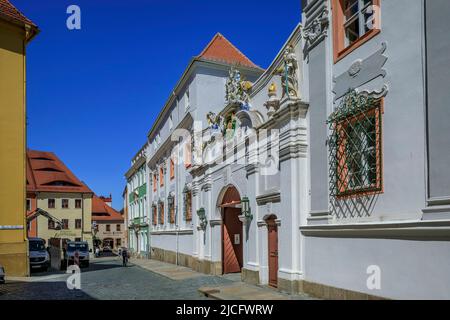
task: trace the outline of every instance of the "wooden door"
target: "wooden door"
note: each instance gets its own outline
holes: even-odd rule
[[[267,221],[268,225],[268,252],[269,258],[268,256],[269,262],[269,285],[277,288],[278,272],[278,239],[277,226],[275,222],[275,218],[271,218],[271,219]]]
[[[223,274],[232,273],[236,273],[240,272],[243,265],[242,227],[242,223],[238,217],[240,213],[240,209],[232,208],[225,208],[224,211],[223,236]]]

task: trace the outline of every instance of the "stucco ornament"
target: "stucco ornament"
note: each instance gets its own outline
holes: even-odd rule
[[[223,117],[219,115],[217,115],[213,112],[208,112],[206,117],[207,117],[208,124],[210,129],[212,133],[216,133],[216,132],[220,131],[220,127],[222,126],[223,121]]]
[[[282,85],[282,98],[288,97],[290,99],[298,99],[298,78],[297,74],[298,68],[298,61],[293,47],[290,44],[285,50],[283,58],[283,66],[277,69],[276,74],[281,75]]]
[[[306,41],[306,52],[308,52],[319,43],[322,39],[326,37],[327,35],[329,24],[329,18],[328,20],[329,12],[328,7],[325,3],[320,10],[321,10],[313,20],[308,20],[305,27],[303,30],[303,36]],[[313,14],[309,13],[308,16]]]
[[[240,71],[233,67],[229,70],[229,77],[226,83],[226,101],[228,105],[234,103],[239,104],[242,109],[248,110],[250,107],[250,102],[249,91],[251,90],[252,86],[251,82],[243,80],[241,76]]]
[[[335,102],[347,94],[349,90],[360,87],[379,77],[386,77],[387,73],[384,67],[388,59],[388,57],[384,54],[387,48],[387,44],[383,42],[380,49],[366,58],[354,61],[348,70],[339,75],[333,79],[335,84],[333,90],[335,94],[334,100]]]

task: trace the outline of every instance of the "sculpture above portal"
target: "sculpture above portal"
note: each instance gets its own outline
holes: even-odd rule
[[[248,110],[250,107],[250,101],[249,92],[252,87],[252,82],[242,80],[241,75],[239,70],[233,67],[229,70],[229,77],[226,83],[226,104],[239,104],[242,109]]]

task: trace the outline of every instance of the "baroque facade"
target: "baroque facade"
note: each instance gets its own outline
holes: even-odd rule
[[[140,162],[147,169],[147,208],[144,213],[149,226],[148,245],[151,258],[188,266],[205,273],[219,274],[240,272],[243,280],[252,283],[267,284],[289,292],[306,292],[324,298],[450,298],[450,281],[446,266],[450,263],[449,177],[446,165],[450,157],[447,138],[450,132],[448,106],[449,91],[444,84],[448,75],[450,43],[438,35],[448,28],[449,4],[445,1],[416,0],[412,1],[310,0],[302,2],[302,23],[296,27],[269,67],[264,70],[255,65],[219,33],[200,55],[192,60],[151,129]]]

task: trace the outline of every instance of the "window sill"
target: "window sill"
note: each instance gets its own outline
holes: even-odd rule
[[[335,64],[344,58],[370,40],[379,34],[382,31],[379,29],[373,29],[367,33],[351,45],[342,50],[338,52],[335,56],[334,62]]]

